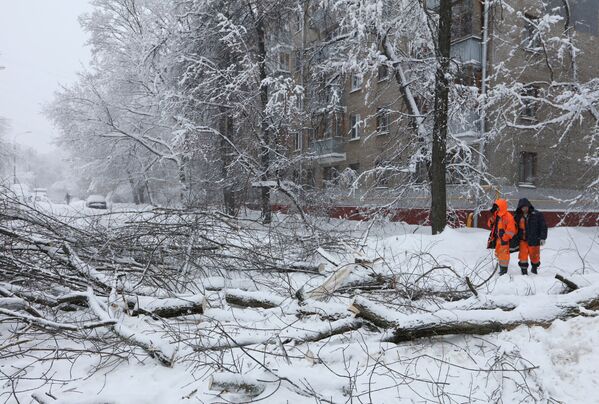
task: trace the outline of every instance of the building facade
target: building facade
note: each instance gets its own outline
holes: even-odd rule
[[[487,92],[493,95],[483,112],[475,102],[460,108],[459,119],[449,119],[450,142],[469,145],[473,154],[483,151],[493,192],[533,196],[538,200],[559,194],[568,196],[582,190],[599,177],[599,167],[588,159],[597,149],[597,120],[585,112],[580,117],[568,110],[566,102],[555,106],[560,94],[567,94],[567,88],[599,78],[599,50],[596,46],[599,27],[599,2],[594,0],[547,1],[533,0],[514,0],[488,10],[486,24],[484,3],[479,0],[462,0],[453,7],[452,54],[456,85],[474,93],[472,99],[479,100],[485,74]],[[307,7],[303,19],[292,32],[288,49],[278,58],[282,70],[288,70],[306,89],[303,108],[308,112],[292,140],[294,155],[305,155],[294,174],[295,179],[316,189],[340,189],[338,204],[378,204],[392,202],[402,184],[417,184],[426,180],[426,167],[409,163],[421,147],[410,119],[405,97],[395,77],[395,67],[382,61],[376,69],[365,72],[341,71],[337,74],[323,73],[318,82],[313,82],[313,66],[305,61],[308,49],[317,63],[331,56],[326,46],[340,32],[334,12]],[[460,207],[472,206],[475,201],[460,194],[464,178],[452,178],[450,164],[448,175],[450,204]],[[414,206],[428,206],[426,191],[417,190],[404,195],[403,202]],[[432,55],[432,47],[422,44],[406,46],[406,53],[422,59],[423,55]],[[430,100],[418,100],[421,113],[426,115],[432,108]],[[434,13],[437,1],[428,1],[429,11]],[[488,37],[486,53],[483,44],[485,33]],[[496,89],[506,88],[504,95]],[[562,17],[555,23],[555,15]]]

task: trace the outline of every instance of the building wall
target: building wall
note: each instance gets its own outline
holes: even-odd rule
[[[497,177],[499,185],[510,185],[519,184],[520,176],[521,152],[529,152],[536,153],[536,177],[532,185],[539,187],[582,189],[591,181],[599,176],[599,169],[585,162],[584,158],[588,153],[590,144],[587,137],[593,130],[593,119],[589,114],[582,123],[578,122],[571,127],[564,125],[549,125],[535,129],[507,129],[502,131],[501,135],[488,144],[485,152],[488,159],[490,172]],[[491,82],[491,86],[496,86],[510,80],[522,83],[538,83],[540,91],[544,91],[547,83],[552,81],[569,82],[573,80],[572,60],[566,51],[561,59],[556,51],[550,51],[546,59],[544,51],[532,51],[516,45],[521,43],[525,34],[525,22],[511,13],[495,13],[496,18],[492,26],[493,31],[490,55],[490,74],[497,73],[496,68],[500,65],[512,73],[508,76],[502,75]],[[576,31],[575,35],[580,52],[577,61],[578,80],[583,81],[599,76],[599,49],[596,45],[597,37],[587,32]],[[540,106],[533,119],[525,118],[516,119],[514,124],[533,125],[564,113],[545,106]],[[545,11],[538,0],[520,0],[513,2],[517,11],[534,16],[542,15]],[[490,125],[493,125],[498,114],[506,114],[505,110],[500,108],[490,112]],[[547,37],[563,35],[563,26],[560,22]],[[572,6],[576,7],[576,1],[571,1]]]

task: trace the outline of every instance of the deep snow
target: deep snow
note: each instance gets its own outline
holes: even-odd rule
[[[266,391],[256,399],[270,403],[354,402],[359,403],[490,402],[543,402],[588,403],[599,402],[599,316],[579,317],[565,321],[557,320],[548,328],[521,326],[511,331],[481,336],[449,336],[398,344],[383,343],[379,332],[362,329],[316,343],[285,344],[288,361],[284,359],[277,340],[309,333],[323,326],[323,322],[309,318],[300,320],[290,315],[297,304],[288,298],[288,305],[271,309],[222,309],[222,295],[215,291],[210,298],[214,305],[201,316],[189,316],[182,332],[200,337],[207,345],[229,342],[213,332],[218,324],[238,343],[256,341],[269,342],[225,351],[219,360],[236,364],[243,373],[266,384]],[[173,368],[165,368],[141,354],[127,363],[113,366],[107,355],[90,378],[86,376],[100,364],[98,355],[82,355],[76,361],[66,358],[36,362],[36,358],[54,358],[52,347],[73,345],[67,340],[50,338],[32,343],[42,349],[37,354],[7,359],[0,355],[0,373],[16,375],[16,384],[0,385],[0,401],[15,402],[14,387],[21,402],[31,402],[31,392],[52,403],[126,403],[239,402],[249,399],[232,393],[221,397],[208,389],[208,379],[213,370],[204,363],[213,360],[217,354],[209,351],[199,360],[189,360],[189,347],[179,346],[179,359]],[[439,236],[428,235],[430,229],[398,223],[381,222],[372,226],[361,250],[346,255],[330,254],[339,262],[350,262],[356,256],[381,259],[373,268],[380,273],[394,273],[401,282],[415,282],[433,290],[464,289],[462,278],[469,275],[475,284],[487,278],[494,269],[493,253],[485,248],[487,231],[475,229],[449,229]],[[513,253],[508,276],[495,276],[479,290],[485,295],[517,300],[526,295],[555,300],[563,291],[563,285],[553,278],[558,272],[581,286],[599,286],[599,228],[550,228],[547,244],[542,249],[542,265],[538,276],[522,276]],[[290,277],[274,276],[261,280],[262,293],[283,293],[289,287],[310,289],[325,280],[321,275],[297,274]],[[351,321],[347,298],[340,297],[323,304],[327,312],[343,314],[339,321]],[[215,277],[202,280],[213,285],[220,283],[250,289],[257,284],[245,282],[236,274],[233,280]],[[403,301],[390,293],[379,296],[379,302],[400,316]],[[329,226],[344,227],[359,234],[369,227],[368,223],[331,221]],[[422,302],[421,308],[434,318],[440,302]],[[148,318],[141,334],[157,327],[158,323]],[[0,336],[5,339],[13,326],[0,324]],[[365,274],[356,269],[347,280],[358,279]],[[287,378],[302,390],[284,381],[275,381],[274,375]],[[305,396],[305,391],[314,391],[320,400]],[[253,360],[258,359],[271,370],[267,372]],[[51,375],[55,382],[44,384],[45,375]],[[169,344],[169,334],[163,334],[161,343]],[[452,268],[429,271],[434,266]],[[327,262],[327,276],[334,267]],[[57,402],[44,393],[59,397]]]

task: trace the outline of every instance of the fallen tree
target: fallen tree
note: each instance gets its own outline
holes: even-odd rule
[[[395,312],[386,307],[362,298],[355,298],[350,308],[359,316],[382,328],[394,330],[384,338],[385,341],[398,343],[422,338],[460,334],[483,335],[495,332],[508,331],[522,325],[548,327],[556,319],[565,319],[581,315],[586,315],[586,311],[599,309],[599,286],[578,289],[566,295],[537,295],[516,297],[512,296],[498,296],[488,300],[473,297],[457,305],[450,304],[433,313],[420,313],[408,315]],[[505,303],[511,299],[512,303]]]

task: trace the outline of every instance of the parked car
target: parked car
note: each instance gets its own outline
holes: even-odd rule
[[[49,203],[50,201],[47,194],[47,189],[45,188],[34,188],[33,193],[30,197],[30,202],[34,204],[40,202],[44,202]]]
[[[98,209],[107,209],[107,203],[105,197],[101,195],[91,195],[87,198],[86,202],[86,206],[87,208]]]

